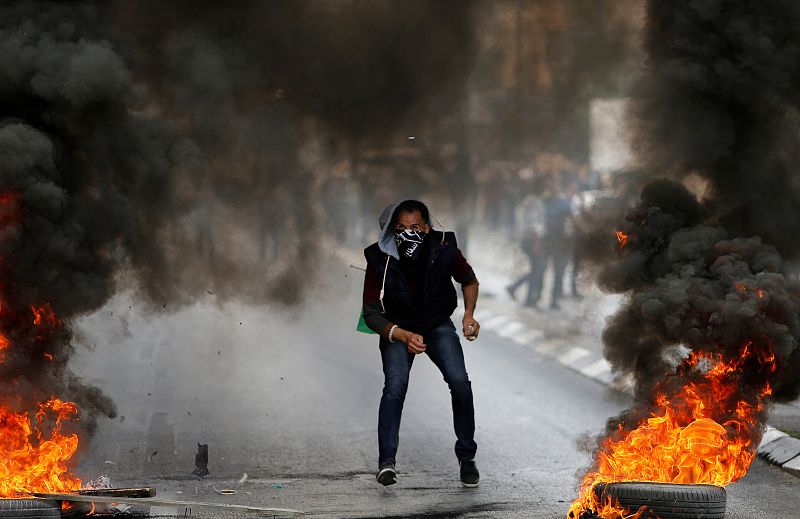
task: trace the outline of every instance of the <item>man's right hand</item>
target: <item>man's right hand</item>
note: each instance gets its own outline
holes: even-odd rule
[[[423,337],[421,335],[398,328],[393,334],[397,339],[406,344],[407,348],[410,353],[419,354],[424,352],[426,348]]]

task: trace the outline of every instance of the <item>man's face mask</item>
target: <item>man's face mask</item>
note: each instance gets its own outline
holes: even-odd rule
[[[422,258],[422,254],[424,249],[423,244],[427,234],[423,232],[408,229],[401,231],[395,231],[395,238],[401,262],[415,262]]]

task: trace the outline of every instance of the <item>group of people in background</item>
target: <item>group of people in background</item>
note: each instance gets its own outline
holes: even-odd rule
[[[533,166],[520,169],[516,174],[521,200],[512,206],[514,222],[510,229],[528,260],[528,271],[505,287],[512,299],[516,299],[521,288],[524,305],[535,308],[541,304],[544,276],[549,266],[553,274],[552,289],[549,301],[549,309],[559,309],[561,300],[564,296],[564,277],[567,267],[571,263],[569,284],[570,296],[579,298],[578,281],[581,259],[575,238],[576,232],[585,204],[584,192],[600,188],[600,179],[585,166],[578,166],[558,155],[545,155],[537,160]]]

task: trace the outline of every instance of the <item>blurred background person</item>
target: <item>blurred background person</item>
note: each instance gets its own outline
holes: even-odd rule
[[[555,310],[560,309],[560,300],[563,295],[563,281],[564,273],[572,251],[572,243],[573,228],[572,223],[571,194],[561,185],[569,178],[562,172],[561,176],[548,178],[550,186],[543,197],[544,217],[544,234],[542,240],[542,250],[545,257],[545,263],[551,263],[553,270],[553,282],[551,295],[550,308]]]
[[[542,250],[542,237],[545,231],[545,208],[539,193],[537,182],[533,181],[535,174],[532,168],[524,168],[520,173],[520,178],[531,181],[533,187],[532,192],[525,196],[517,208],[516,217],[518,234],[517,239],[520,247],[528,259],[528,271],[505,288],[512,299],[514,299],[517,291],[523,284],[527,284],[527,291],[524,305],[531,307],[535,307],[540,299],[546,263]]]

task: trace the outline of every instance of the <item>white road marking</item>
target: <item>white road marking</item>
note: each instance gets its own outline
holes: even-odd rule
[[[567,351],[556,358],[561,364],[569,365],[580,359],[585,357],[591,355],[591,352],[583,348],[579,347],[572,347]]]
[[[520,322],[513,321],[498,331],[498,335],[504,338],[509,338],[516,335],[526,327]]]
[[[521,333],[515,335],[511,337],[513,341],[521,345],[530,345],[539,341],[545,337],[542,331],[537,329],[529,329]]]
[[[497,330],[501,328],[512,321],[512,319],[508,317],[503,315],[499,315],[490,318],[481,323],[481,327],[492,330]]]
[[[601,358],[600,359],[586,366],[580,370],[581,373],[591,378],[595,378],[604,373],[611,373],[611,368],[608,362],[605,359]]]
[[[538,353],[545,355],[549,355],[550,352],[562,346],[562,345],[558,343],[552,342],[545,342],[541,343],[534,347],[534,350]]]

